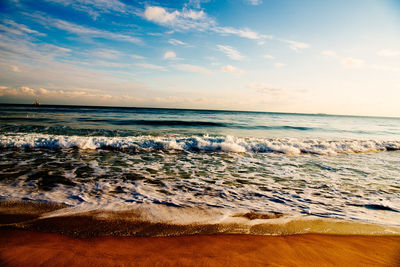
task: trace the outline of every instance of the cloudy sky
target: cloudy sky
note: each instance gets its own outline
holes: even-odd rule
[[[327,1],[313,0],[198,0],[176,1],[80,0],[0,0],[0,103],[32,103],[37,95],[43,104],[69,104],[216,109],[391,116],[400,116],[400,0],[343,0]]]

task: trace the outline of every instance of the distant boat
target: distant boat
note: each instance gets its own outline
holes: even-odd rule
[[[32,104],[35,106],[40,106],[40,104],[38,100],[38,97],[36,97],[35,102]]]

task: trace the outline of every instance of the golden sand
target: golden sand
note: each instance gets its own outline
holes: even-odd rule
[[[0,262],[2,266],[154,266],[258,266],[266,265],[275,266],[400,266],[400,236],[360,236],[318,235],[314,234],[283,236],[233,235],[206,235],[171,237],[102,237],[79,239],[56,234],[17,230],[0,230]]]

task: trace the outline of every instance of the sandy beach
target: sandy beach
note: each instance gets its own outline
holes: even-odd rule
[[[255,266],[259,265],[286,266],[400,266],[400,235],[362,235],[306,234],[288,235],[222,234],[230,228],[219,225],[202,225],[184,226],[137,221],[131,220],[136,216],[134,212],[105,213],[100,211],[78,215],[47,218],[40,218],[43,214],[65,208],[64,205],[44,203],[22,202],[0,202],[0,262],[2,266],[150,266]],[[323,228],[335,226],[326,224]],[[351,226],[362,228],[360,224]]]
[[[280,266],[400,266],[400,237],[316,235],[316,234],[281,236],[233,235],[208,235],[169,237],[103,237],[78,239],[56,234],[17,230],[0,230],[0,257],[2,266],[140,266],[243,266],[259,266],[263,265]]]

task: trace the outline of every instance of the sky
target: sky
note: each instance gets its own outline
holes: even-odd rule
[[[0,0],[0,103],[32,103],[37,96],[43,104],[93,105],[210,109],[382,116],[400,116],[400,0],[199,0],[175,1],[80,0]]]

